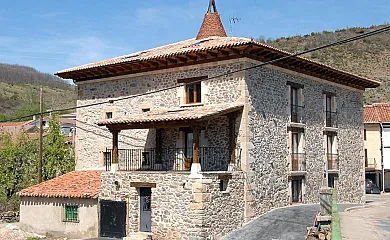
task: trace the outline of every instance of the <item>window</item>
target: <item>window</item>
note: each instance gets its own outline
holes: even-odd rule
[[[336,143],[337,139],[337,135],[336,137],[335,133],[329,132],[327,133],[326,134],[326,150],[327,160],[328,170],[338,170],[339,168],[339,162],[337,150],[337,145]]]
[[[325,93],[325,113],[326,127],[332,127],[337,128],[337,119],[336,104],[335,95],[332,93]]]
[[[186,85],[186,94],[187,104],[197,103],[201,103],[201,83],[199,82],[195,83],[190,83]]]
[[[79,222],[78,210],[78,206],[72,205],[67,205],[69,206],[65,206],[65,216],[64,221],[69,222]]]
[[[220,191],[227,191],[228,184],[229,180],[227,179],[221,179],[220,182]]]
[[[291,82],[287,82],[287,86],[288,84],[290,88],[289,94],[290,110],[291,118],[291,122],[296,123],[301,123],[303,115],[303,106],[302,101],[303,103],[303,97],[302,93],[303,85]]]
[[[367,132],[365,128],[364,130],[364,139],[366,142],[367,138]]]
[[[106,112],[106,119],[112,119],[113,117],[113,113],[111,112]]]
[[[365,157],[365,167],[368,167],[368,154],[367,149],[364,149]]]
[[[183,84],[184,82],[185,95],[183,100],[182,103],[188,104],[201,103],[202,101],[201,85],[201,81],[208,78],[208,76],[201,76],[199,77],[188,78],[182,79],[178,79],[177,82]]]
[[[291,165],[290,171],[306,171],[305,155],[304,150],[303,144],[304,138],[304,129],[302,128],[290,127],[289,130],[291,133],[291,142],[290,149],[291,158],[290,156],[291,161],[290,163]]]

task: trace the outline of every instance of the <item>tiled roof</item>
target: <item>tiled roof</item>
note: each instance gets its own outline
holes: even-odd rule
[[[374,103],[376,104],[364,106],[364,123],[390,123],[390,103]]]
[[[246,38],[232,37],[211,37],[205,39],[199,40],[195,39],[195,38],[171,44],[147,50],[139,52],[133,53],[110,59],[80,66],[63,70],[56,73],[57,74],[92,68],[102,66],[106,66],[121,63],[143,61],[156,60],[172,56],[182,55],[210,50],[215,50],[229,47],[240,46],[250,43],[251,39]]]
[[[76,119],[72,118],[60,118],[56,119],[59,120],[57,121],[63,124],[67,124],[76,125]]]
[[[132,115],[128,117],[124,118],[109,119],[98,123],[100,125],[130,124],[148,123],[152,123],[172,121],[198,120],[208,117],[221,115],[236,111],[237,111],[243,108],[243,104],[221,104],[217,105],[212,105],[192,107],[178,108],[174,109],[156,110],[139,114]]]
[[[28,197],[35,197],[58,198],[97,198],[100,191],[100,179],[101,171],[74,171],[58,177],[41,183],[37,185],[32,186],[23,190],[18,193],[19,196]]]
[[[28,124],[34,121],[32,120],[28,121],[20,122],[0,122],[0,127],[20,127]]]
[[[196,38],[198,40],[214,36],[225,37],[227,37],[225,30],[221,21],[220,16],[217,12],[208,12],[210,13],[206,13],[202,24],[198,34]]]

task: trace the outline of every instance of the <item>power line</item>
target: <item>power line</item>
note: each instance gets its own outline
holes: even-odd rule
[[[204,79],[195,81],[192,83],[197,83],[202,81],[206,81],[226,76],[232,74],[261,67],[302,55],[316,51],[331,47],[348,43],[379,34],[390,30],[390,26],[382,28],[365,33],[361,34],[357,36],[338,41],[311,49],[294,54],[272,60],[256,65],[249,67],[237,70],[231,71],[211,77]],[[20,120],[38,115],[43,115],[53,113],[57,113],[83,108],[101,105],[106,104],[111,104],[115,102],[129,99],[147,95],[153,94],[168,90],[174,89],[184,85],[185,84],[180,84],[170,87],[164,88],[150,92],[133,95],[116,99],[112,99],[105,101],[90,104],[67,108],[48,111],[29,115],[7,120],[6,121],[2,120],[0,122],[4,122]]]

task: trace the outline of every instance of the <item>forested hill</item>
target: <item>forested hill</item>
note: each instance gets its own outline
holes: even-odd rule
[[[339,46],[329,48],[304,55],[304,57],[350,72],[362,76],[381,81],[383,84],[378,88],[365,91],[365,103],[368,104],[375,102],[390,102],[390,30],[380,34]],[[388,26],[388,24],[377,26],[372,26],[367,28],[359,27],[341,29],[334,32],[329,32],[325,31],[318,33],[312,33],[309,35],[289,37],[285,37],[277,39],[269,39],[259,38],[258,40],[265,42],[270,45],[289,52],[295,53],[310,49],[343,39],[356,36],[359,34],[364,33]]]
[[[28,115],[39,110],[39,91],[40,87],[43,87],[44,93],[44,109],[56,109],[66,107],[75,106],[76,96],[75,87],[55,76],[48,74],[39,72],[33,68],[24,66],[4,64],[0,64],[0,119],[8,118],[12,118],[17,116]]]

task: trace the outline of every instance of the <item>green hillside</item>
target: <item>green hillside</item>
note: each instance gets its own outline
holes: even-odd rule
[[[32,68],[18,65],[0,64],[0,118],[11,118],[25,114],[29,114],[39,110],[39,95],[40,87],[42,87],[44,91],[44,109],[57,109],[59,108],[75,106],[76,102],[76,94],[75,87],[60,79],[50,74],[41,73]]]
[[[390,32],[386,32],[360,40],[346,44],[322,50],[305,55],[304,57],[347,71],[382,82],[382,86],[376,89],[370,89],[365,92],[365,103],[369,104],[375,102],[390,102]],[[310,49],[343,39],[356,36],[360,34],[384,27],[390,25],[386,25],[374,26],[367,28],[358,27],[354,28],[341,29],[334,32],[329,32],[325,31],[320,33],[313,33],[309,35],[301,36],[287,37],[271,40],[265,40],[261,37],[259,40],[277,48],[290,52],[295,53]]]

